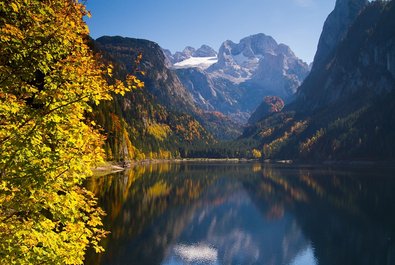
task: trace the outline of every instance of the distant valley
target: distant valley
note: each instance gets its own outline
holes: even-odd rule
[[[118,37],[103,37],[94,41],[98,53],[103,53],[105,58],[116,66],[116,76],[121,79],[129,72],[135,70],[134,58],[141,52],[143,58],[138,68],[147,74],[139,76],[145,83],[144,91],[133,91],[123,97],[118,96],[115,105],[106,107],[101,113],[111,112],[124,122],[128,136],[123,136],[116,141],[118,145],[116,152],[126,149],[122,137],[130,138],[133,146],[146,156],[148,151],[151,157],[162,157],[161,152],[167,149],[169,157],[253,157],[253,149],[259,152],[263,159],[283,158],[296,159],[368,159],[372,157],[394,157],[395,143],[389,135],[394,128],[394,111],[392,107],[395,79],[394,1],[338,0],[334,9],[325,22],[313,64],[309,65],[297,57],[288,46],[276,42],[273,38],[262,33],[246,37],[236,43],[229,40],[223,42],[218,52],[205,44],[199,48],[187,47],[181,52],[172,53],[152,41]],[[114,135],[112,126],[107,126],[107,134]],[[114,152],[114,143],[108,148]],[[387,139],[381,142],[376,139]]]

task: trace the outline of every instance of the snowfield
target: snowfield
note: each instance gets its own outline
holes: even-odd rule
[[[203,69],[203,70],[206,69],[218,61],[218,58],[216,57],[192,57],[177,63],[172,66],[177,69],[186,68],[191,68],[195,67]]]

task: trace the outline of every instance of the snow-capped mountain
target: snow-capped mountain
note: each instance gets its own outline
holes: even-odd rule
[[[200,48],[195,51],[192,55],[194,57],[217,57],[217,53],[214,49],[207,45],[202,45]]]
[[[196,64],[201,64],[203,60],[204,61],[213,61],[215,62],[210,63],[207,67],[217,61],[213,59],[217,57],[217,53],[214,49],[207,45],[203,45],[198,49],[197,50],[194,48],[189,46],[185,47],[183,51],[181,52],[175,52],[175,54],[172,54],[169,50],[165,49],[163,49],[163,51],[169,62],[173,65],[177,64],[178,63],[182,63],[179,65],[191,65],[192,68]],[[200,58],[198,59],[194,59],[187,61],[189,62],[183,62],[185,61],[192,58]],[[202,58],[207,58],[206,60]]]
[[[213,57],[195,57],[199,50],[209,50],[203,46],[197,51],[189,53],[193,56],[173,64],[173,68],[178,69],[177,73],[184,86],[191,92],[197,105],[204,109],[219,111],[241,122],[246,122],[251,113],[255,110],[265,96],[279,96],[286,100],[290,99],[309,72],[309,66],[294,55],[289,47],[283,44],[279,44],[271,37],[261,33],[244,38],[238,43],[227,40],[220,47],[217,58]],[[210,55],[214,53],[204,53],[201,55]],[[183,52],[185,56],[190,49]]]
[[[278,45],[272,37],[261,34],[250,36],[243,39],[237,44],[229,40],[225,41],[221,46],[218,55],[218,63],[212,66],[208,71],[213,74],[220,76],[238,83],[251,79],[253,75],[258,67],[261,60],[267,54],[276,54],[276,48]]]
[[[217,62],[217,57],[191,57],[189,58],[184,60],[180,62],[178,62],[173,65],[173,68],[177,69],[188,68],[195,68],[206,69]]]

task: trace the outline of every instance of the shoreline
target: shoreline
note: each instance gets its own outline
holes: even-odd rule
[[[106,172],[113,173],[120,172],[137,165],[145,165],[163,163],[171,163],[194,162],[231,162],[235,163],[244,162],[257,162],[261,163],[261,161],[254,159],[249,159],[227,158],[229,159],[223,158],[178,158],[174,159],[146,159],[138,161],[118,162],[107,161],[104,164],[91,169],[95,173],[102,173]]]
[[[95,175],[99,175],[112,173],[121,172],[135,166],[141,165],[145,165],[163,163],[173,163],[194,162],[217,163],[215,162],[230,163],[256,163],[276,165],[292,166],[377,166],[384,167],[395,168],[395,161],[375,161],[371,160],[367,161],[351,160],[353,161],[341,160],[309,161],[287,160],[265,160],[236,158],[178,158],[176,159],[147,159],[138,161],[118,162],[105,162],[104,164],[92,169]]]

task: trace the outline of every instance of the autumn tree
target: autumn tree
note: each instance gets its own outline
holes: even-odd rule
[[[103,138],[94,128],[94,123],[87,120],[85,114],[91,110],[90,105],[100,101],[111,99],[110,91],[122,92],[135,85],[140,85],[139,81],[132,76],[128,76],[126,88],[120,81],[110,86],[106,83],[105,74],[110,74],[111,68],[104,67],[97,62],[87,44],[89,31],[82,18],[88,14],[83,3],[77,0],[0,0],[0,264],[82,264],[85,251],[88,247],[94,247],[98,251],[102,250],[98,243],[105,233],[101,228],[101,217],[103,213],[97,206],[94,196],[81,186],[82,181],[91,174],[91,168],[103,158],[102,142]]]
[[[260,159],[262,157],[262,153],[258,150],[257,149],[253,149],[252,151],[252,155],[254,159]]]

